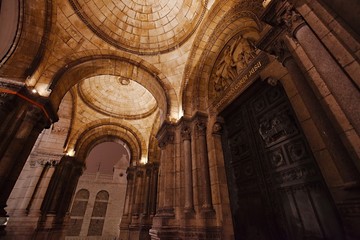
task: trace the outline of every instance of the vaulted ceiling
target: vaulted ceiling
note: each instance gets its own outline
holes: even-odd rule
[[[259,24],[257,18],[262,9],[262,1],[232,0],[59,0],[40,0],[35,2],[19,0],[19,24],[14,20],[13,25],[17,24],[21,31],[15,38],[17,48],[1,60],[0,75],[12,78],[17,81],[25,82],[27,86],[36,88],[40,95],[49,97],[54,109],[58,108],[64,96],[71,93],[73,101],[72,127],[68,137],[67,148],[75,149],[79,138],[86,130],[98,128],[100,122],[112,123],[137,139],[142,154],[137,160],[148,160],[149,146],[154,140],[155,134],[164,120],[176,121],[184,115],[191,115],[197,103],[192,97],[194,91],[203,91],[196,86],[201,79],[210,77],[211,69],[223,47],[233,36],[242,31],[250,36],[252,32],[259,33]],[[2,6],[10,4],[11,0],[3,0]],[[103,135],[112,134],[105,128]]]

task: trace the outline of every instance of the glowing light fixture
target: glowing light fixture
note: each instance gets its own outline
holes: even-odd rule
[[[66,154],[68,156],[69,156],[73,157],[75,154],[75,150],[73,149],[69,149]]]

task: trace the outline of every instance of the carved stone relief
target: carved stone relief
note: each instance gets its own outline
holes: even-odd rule
[[[249,64],[256,56],[254,41],[253,40],[242,35],[238,35],[227,43],[214,66],[212,76],[213,82],[213,86],[214,90],[217,95],[224,91],[236,78]]]

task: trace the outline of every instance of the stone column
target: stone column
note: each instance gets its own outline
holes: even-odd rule
[[[25,85],[17,82],[13,82],[2,79],[1,78],[0,85],[0,126],[2,126],[4,122],[8,121],[11,116],[11,114],[18,105],[19,102],[17,98],[16,93],[21,91],[24,86]]]
[[[145,186],[144,192],[145,190],[144,197],[143,206],[143,210],[142,212],[144,216],[147,216],[149,212],[149,207],[151,186],[151,176],[153,171],[152,170],[152,164],[146,164],[145,167],[146,168],[145,175],[145,183],[144,188]]]
[[[137,167],[135,184],[135,188],[134,205],[134,210],[132,214],[134,217],[138,218],[141,211],[142,192],[143,188],[143,183],[144,173],[142,167]]]
[[[124,206],[123,218],[128,216],[130,211],[130,203],[131,203],[134,181],[134,169],[133,167],[129,167],[127,170],[127,186],[126,195],[125,199]]]
[[[63,156],[56,168],[51,180],[47,191],[41,208],[42,216],[38,226],[36,236],[40,237],[44,237],[47,239],[62,239],[64,232],[64,220],[69,210],[70,204],[79,179],[83,172],[84,164],[76,159],[75,157],[67,156]]]
[[[152,175],[151,180],[151,184],[150,186],[151,190],[149,199],[150,207],[149,212],[150,210],[150,215],[153,216],[156,214],[157,196],[158,181],[159,169],[159,164],[157,163],[153,163]]]
[[[174,130],[172,125],[166,123],[160,130],[157,136],[160,149],[161,147],[160,168],[161,173],[160,176],[159,203],[159,207],[156,215],[170,216],[174,216],[173,199],[174,201],[174,183],[175,185],[174,178],[175,180],[174,173]]]
[[[165,170],[164,168],[160,168],[159,173],[160,171],[159,178],[159,182],[158,201],[158,208],[157,210],[158,212],[163,209],[164,203],[165,185]],[[165,165],[166,154],[166,150],[165,149],[166,143],[163,141],[159,141],[160,155],[160,167],[164,165]]]
[[[174,133],[168,133],[166,140],[167,142],[165,148],[165,153],[166,159],[162,160],[164,173],[164,196],[163,194],[164,199],[163,201],[164,205],[162,210],[165,215],[174,215],[173,201],[174,199],[174,161],[173,157],[174,151]]]
[[[353,82],[341,68],[307,24],[305,22],[301,15],[289,4],[283,5],[284,13],[280,15],[276,20],[284,25],[287,29],[289,33],[301,46],[307,55],[333,95],[358,134],[360,134],[360,111],[358,110],[360,105],[360,92]]]
[[[119,239],[129,239],[129,225],[131,222],[132,213],[133,209],[133,202],[134,194],[135,186],[134,188],[135,182],[135,167],[131,166],[127,168],[127,183],[126,194],[124,204],[124,210],[123,214],[119,228],[120,228],[120,232]]]
[[[185,125],[184,125],[181,130],[182,141],[183,143],[184,165],[184,169],[185,197],[185,204],[184,209],[185,213],[189,213],[194,212],[193,193],[192,169],[192,163],[191,142],[191,130],[189,126]]]
[[[30,183],[27,189],[25,196],[25,198],[23,199],[19,208],[22,211],[26,210],[26,213],[28,213],[29,207],[32,203],[43,178],[45,177],[47,171],[50,164],[50,163],[47,162],[43,163],[39,163],[35,162],[34,164],[35,164],[33,173],[31,177]]]
[[[41,205],[44,198],[53,174],[54,174],[55,166],[59,163],[54,161],[50,164],[49,162],[46,166],[44,177],[39,180],[39,186],[37,189],[27,207],[28,215],[31,216],[40,216],[41,212]]]
[[[309,111],[311,116],[320,132],[327,135],[323,139],[333,157],[333,158],[341,176],[345,183],[359,182],[359,174],[354,164],[351,160],[351,158],[343,145],[338,143],[342,141],[340,140],[338,135],[327,118],[325,112],[316,97],[295,60],[290,53],[284,41],[280,40],[275,41],[271,46],[269,50],[272,54],[276,55],[278,60],[288,71]]]
[[[203,194],[202,212],[211,212],[213,211],[212,200],[211,187],[209,170],[208,153],[207,149],[206,130],[206,123],[201,121],[197,121],[195,126],[197,131],[198,139],[198,153],[200,166],[201,178],[201,190],[202,190],[201,194]]]
[[[11,192],[30,153],[32,148],[35,143],[37,138],[40,133],[48,123],[44,117],[43,112],[38,108],[33,106],[29,106],[22,119],[16,129],[16,132],[11,140],[8,144],[0,159],[0,187],[1,191],[0,194],[0,217],[6,217],[6,213],[4,209],[6,205],[7,200]]]
[[[175,182],[175,151],[174,153],[175,132],[174,125],[169,122],[165,122],[160,129],[156,137],[159,143],[159,147],[161,148],[160,167],[160,181],[158,193],[159,205],[156,214],[152,220],[152,226],[149,232],[151,239],[175,239],[176,237],[177,231],[175,226],[176,222],[176,218],[174,208]]]

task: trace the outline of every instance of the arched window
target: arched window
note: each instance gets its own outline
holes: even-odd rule
[[[102,234],[105,219],[107,208],[109,197],[109,193],[103,190],[98,192],[95,202],[94,207],[91,218],[88,232],[88,236],[101,236]]]
[[[68,229],[68,236],[79,236],[81,229],[85,212],[86,210],[89,197],[89,191],[85,189],[81,189],[76,193],[71,212],[69,228]]]

